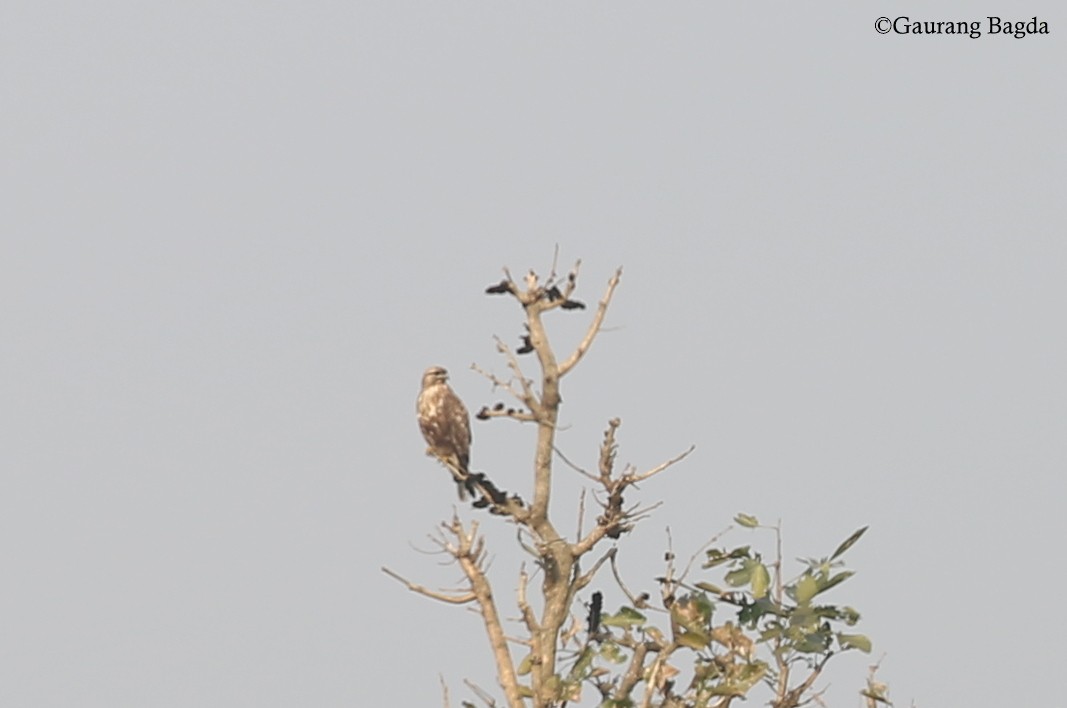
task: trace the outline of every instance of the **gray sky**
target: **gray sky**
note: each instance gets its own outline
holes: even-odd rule
[[[677,553],[687,556],[739,511],[785,523],[787,556],[827,554],[859,525],[872,529],[849,556],[859,574],[832,598],[859,608],[897,705],[1055,705],[1064,616],[1055,610],[1067,459],[1065,175],[1064,13],[1043,0],[1017,12],[1049,22],[1047,37],[878,35],[878,16],[970,21],[1015,11],[1015,4],[940,3],[886,11],[868,3],[744,4],[303,2],[7,2],[0,30],[2,180],[0,407],[0,704],[15,706],[440,706],[439,672],[462,698],[462,678],[494,685],[477,617],[411,594],[379,572],[381,564],[436,587],[458,575],[415,549],[454,506],[454,485],[424,453],[412,412],[422,369],[445,364],[470,408],[498,400],[470,363],[503,372],[491,336],[517,342],[521,313],[513,303],[481,294],[504,267],[546,270],[558,242],[563,264],[584,259],[578,298],[595,303],[615,266],[626,269],[605,332],[564,390],[562,449],[590,466],[606,419],[622,417],[620,461],[647,468],[695,443],[691,459],[643,487],[644,500],[666,502],[621,547],[631,586],[652,590],[670,524]],[[532,430],[496,421],[476,425],[474,462],[510,488],[527,490]],[[511,531],[487,518],[501,601],[513,596],[516,561]],[[833,706],[856,706],[868,657],[845,657],[829,677]],[[575,344],[589,314],[560,314],[550,320],[562,353]],[[573,528],[574,502],[560,495],[555,506],[565,528]],[[559,470],[561,493],[579,489],[578,475]]]

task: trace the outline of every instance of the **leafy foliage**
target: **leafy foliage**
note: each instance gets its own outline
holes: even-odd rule
[[[871,652],[871,641],[864,635],[849,630],[859,622],[860,614],[850,606],[817,602],[825,593],[846,581],[854,572],[844,568],[841,557],[865,533],[866,527],[855,532],[827,558],[805,560],[799,574],[787,581],[782,580],[780,556],[769,567],[751,545],[706,549],[701,569],[706,576],[690,582],[684,577],[675,578],[671,566],[666,577],[661,578],[660,606],[643,610],[628,605],[604,617],[583,642],[572,641],[573,659],[566,677],[561,679],[560,694],[579,700],[583,683],[592,686],[601,698],[600,707],[638,706],[637,698],[644,694],[656,697],[643,705],[697,708],[723,708],[736,698],[747,697],[761,682],[776,694],[771,704],[777,708],[800,705],[830,657],[849,651]],[[740,513],[734,520],[743,527],[767,530],[752,516]],[[647,601],[636,597],[634,605],[647,605]]]

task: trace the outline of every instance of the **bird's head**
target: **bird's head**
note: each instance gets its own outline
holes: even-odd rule
[[[448,375],[446,368],[438,366],[432,366],[424,372],[422,379],[422,387],[425,388],[438,384],[442,384],[447,381]]]

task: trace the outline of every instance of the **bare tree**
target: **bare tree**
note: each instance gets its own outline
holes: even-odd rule
[[[529,502],[499,487],[488,472],[468,472],[445,460],[453,475],[478,492],[472,505],[519,526],[522,548],[533,556],[541,578],[536,603],[530,599],[530,574],[520,569],[515,604],[523,630],[520,638],[507,634],[487,570],[486,545],[476,520],[465,524],[456,516],[441,525],[435,542],[461,568],[466,586],[452,593],[431,590],[382,568],[413,591],[444,603],[474,605],[481,615],[496,666],[499,687],[509,708],[546,708],[580,702],[583,688],[592,687],[600,706],[702,706],[724,708],[762,682],[772,690],[774,708],[792,708],[820,698],[813,686],[833,654],[852,649],[870,650],[865,636],[833,631],[832,623],[855,624],[860,615],[850,608],[814,605],[814,597],[848,579],[850,571],[836,571],[842,555],[866,530],[857,531],[829,558],[810,562],[796,579],[783,579],[780,527],[762,527],[755,518],[741,513],[734,520],[741,527],[773,529],[776,540],[775,560],[769,569],[749,546],[731,549],[710,548],[722,534],[713,539],[678,573],[673,552],[668,552],[658,600],[629,592],[616,563],[617,541],[655,507],[625,502],[628,490],[686,458],[693,447],[647,470],[616,466],[618,419],[608,420],[594,474],[563,458],[556,445],[563,379],[575,369],[596,340],[621,277],[621,268],[611,276],[580,343],[560,362],[552,346],[543,320],[549,311],[583,311],[586,305],[575,299],[580,262],[562,278],[553,269],[544,280],[531,270],[519,283],[509,273],[485,292],[510,297],[521,306],[524,317],[521,346],[514,350],[498,338],[497,347],[511,375],[503,379],[479,367],[473,367],[516,402],[482,407],[475,417],[484,420],[499,418],[537,425],[532,498]],[[549,514],[553,483],[553,461],[557,458],[587,477],[596,492],[591,496],[600,507],[592,528],[568,540]],[[583,612],[577,595],[608,565],[630,604],[611,615],[603,611],[601,593],[594,593]],[[704,554],[703,569],[724,568],[729,589],[688,577],[699,554]],[[535,354],[538,376],[527,377],[519,356]],[[717,623],[712,619],[716,605],[731,608],[731,621]],[[644,612],[657,609],[666,620],[666,628],[655,627]],[[684,686],[676,657],[684,651],[689,668]],[[487,706],[496,704],[489,692],[475,690]],[[757,644],[771,655],[767,660],[757,657]],[[523,653],[516,663],[514,648]]]

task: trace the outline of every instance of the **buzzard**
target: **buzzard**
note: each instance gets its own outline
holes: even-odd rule
[[[468,412],[463,403],[447,383],[448,374],[444,368],[434,365],[425,371],[422,378],[421,390],[417,400],[417,414],[419,427],[428,445],[427,453],[437,458],[450,469],[458,484],[460,500],[466,500],[468,491],[475,492],[469,469],[469,452],[472,439]]]

